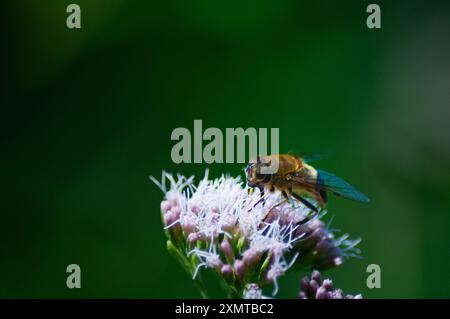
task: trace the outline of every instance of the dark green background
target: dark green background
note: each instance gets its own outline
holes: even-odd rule
[[[337,286],[350,293],[362,292],[365,297],[450,297],[449,247],[450,205],[450,48],[449,35],[450,17],[448,6],[436,1],[376,1],[382,8],[382,30],[370,30],[365,26],[367,1],[166,1],[76,0],[82,11],[82,30],[68,30],[65,25],[67,1],[36,1],[6,1],[1,5],[2,63],[2,124],[1,147],[0,297],[200,297],[193,284],[166,251],[159,210],[162,194],[148,179],[148,175],[160,176],[162,170],[202,176],[206,164],[176,165],[171,162],[171,131],[178,126],[193,129],[193,119],[202,119],[204,127],[279,127],[281,151],[308,153],[326,152],[331,155],[317,165],[350,181],[372,199],[369,206],[331,197],[328,217],[335,215],[333,226],[362,239],[363,260],[352,259],[338,269],[328,272]],[[82,268],[82,289],[66,289],[66,265],[77,262]],[[382,288],[369,290],[366,286],[366,266],[374,262],[382,266]],[[295,297],[301,273],[282,279],[280,297]],[[242,164],[210,165],[211,174],[216,177],[222,173],[241,174]]]

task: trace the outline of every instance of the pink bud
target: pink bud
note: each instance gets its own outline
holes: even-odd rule
[[[322,286],[317,289],[316,295],[316,299],[329,299],[330,297],[328,292],[325,287]]]
[[[186,235],[189,235],[194,232],[196,224],[190,221],[183,221],[181,225],[183,230]]]
[[[163,217],[164,221],[164,224],[167,226],[171,225],[175,220],[175,219],[172,212],[169,209],[169,211],[165,213]]]
[[[228,262],[233,263],[235,259],[235,257],[232,246],[231,245],[227,239],[225,238],[222,242],[220,246],[222,251],[226,258]]]
[[[194,214],[198,214],[199,213],[201,209],[196,205],[194,204],[190,206],[190,211],[194,213]]]
[[[233,269],[231,265],[227,264],[226,264],[222,266],[221,271],[222,275],[227,279],[231,279],[233,275]]]
[[[244,277],[245,271],[245,267],[243,261],[238,259],[238,260],[235,261],[234,266],[237,276],[242,280]]]
[[[261,257],[261,253],[253,249],[247,249],[243,254],[243,261],[246,267],[251,267],[256,263],[258,262],[260,257]]]
[[[171,209],[172,212],[176,220],[177,219],[178,219],[180,215],[181,210],[179,206],[173,206]]]
[[[199,238],[198,234],[196,233],[190,233],[187,238],[187,240],[190,245],[194,245],[195,243]]]
[[[166,201],[162,201],[160,205],[161,211],[163,214],[169,211],[171,207],[171,206],[170,202],[165,200]]]
[[[223,262],[218,258],[212,258],[207,261],[208,266],[217,270],[217,271],[221,271],[222,265],[223,267]]]

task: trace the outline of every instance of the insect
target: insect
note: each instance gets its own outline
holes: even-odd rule
[[[301,195],[305,194],[315,199],[318,204],[323,207],[327,204],[329,193],[359,202],[368,203],[369,201],[368,197],[361,193],[348,183],[335,175],[315,168],[307,163],[307,159],[295,155],[287,154],[282,154],[278,155],[257,156],[255,160],[251,160],[245,169],[248,186],[259,188],[261,196],[255,206],[264,200],[265,191],[273,192],[277,190],[281,192],[286,201],[292,198],[302,203],[317,214],[319,209]],[[261,167],[272,165],[272,161],[278,161],[278,171],[272,174],[265,174],[261,173]]]

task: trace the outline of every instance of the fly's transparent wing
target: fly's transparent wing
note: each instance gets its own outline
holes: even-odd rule
[[[357,190],[351,185],[342,179],[333,174],[321,170],[317,170],[318,173],[316,182],[318,187],[323,190],[329,191],[339,196],[356,201],[366,203],[370,202],[369,198]]]
[[[307,163],[317,162],[318,161],[323,160],[329,157],[329,155],[326,151],[325,153],[320,153],[306,154],[300,155],[300,158]]]

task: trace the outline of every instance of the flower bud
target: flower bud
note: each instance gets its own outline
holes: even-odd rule
[[[228,240],[229,239],[224,238],[220,246],[223,253],[225,257],[229,263],[234,263],[235,259],[235,257],[232,246],[231,245]]]
[[[247,285],[244,291],[244,299],[263,299],[262,290],[257,284],[253,283],[252,283]]]
[[[241,281],[244,277],[245,273],[245,266],[242,260],[237,259],[234,263],[234,268],[237,276]]]
[[[325,287],[322,286],[318,288],[316,292],[316,299],[329,299],[330,297],[328,293],[328,292]]]
[[[300,299],[357,299],[362,299],[362,295],[359,294],[355,296],[349,295],[345,295],[341,289],[333,290],[333,284],[330,279],[320,280],[320,274],[318,271],[314,271],[310,278],[304,277],[301,281],[300,286],[300,290],[298,295]]]
[[[233,270],[232,266],[228,264],[224,264],[221,269],[221,273],[224,278],[228,281],[232,280],[233,276]]]
[[[161,202],[160,207],[162,213],[164,214],[170,210],[172,206],[170,202],[166,200],[165,200]]]
[[[243,262],[247,269],[248,268],[253,267],[255,264],[259,262],[261,255],[261,253],[260,252],[250,248],[243,252]]]

